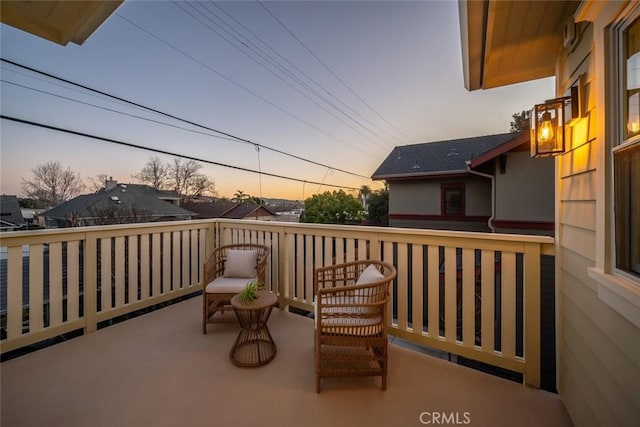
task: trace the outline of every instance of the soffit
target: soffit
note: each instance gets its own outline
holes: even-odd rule
[[[66,45],[70,42],[81,44],[113,13],[124,0],[104,1],[22,1],[2,0],[0,4],[0,21],[6,24],[61,45]]]
[[[578,7],[580,1],[503,1],[489,0],[487,1],[467,1],[460,4],[460,16],[463,58],[465,75],[465,86],[470,90],[492,88],[551,76],[555,76],[555,63],[558,52],[563,44],[563,33],[565,23]]]

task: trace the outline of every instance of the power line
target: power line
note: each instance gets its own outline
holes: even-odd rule
[[[239,38],[223,27],[203,12],[199,10],[191,3],[185,3],[196,13],[201,16],[231,37],[238,43],[269,64],[281,73],[322,101],[343,115],[382,142],[384,148],[394,147],[383,138],[346,112],[288,70],[274,58],[228,24],[206,6],[198,4],[237,34],[244,39],[244,41]],[[323,110],[367,139],[381,146],[380,142],[371,140],[370,136],[366,135],[341,118],[314,99],[294,86],[240,47],[189,11],[182,5],[174,1],[173,3],[184,12],[204,26],[210,31],[224,40],[264,69]],[[329,94],[331,93],[324,89]]]
[[[118,13],[115,14],[115,15],[162,43],[186,57],[197,63],[215,74],[241,89],[251,94],[284,113],[304,123],[312,128],[349,147],[364,154],[374,157],[371,153],[362,150],[335,136],[330,134],[298,116],[288,111],[267,99],[216,70],[210,66],[191,55],[180,49],[153,33]]]
[[[153,108],[138,103],[76,82],[46,72],[0,57],[0,61],[4,62],[18,67],[65,83],[70,84],[95,93],[147,110],[166,117],[186,123],[193,126],[211,131],[228,137],[239,142],[247,143],[273,152],[313,164],[338,171],[347,174],[368,180],[370,180],[370,177],[330,166],[273,148],[215,129]]]
[[[27,120],[0,114],[0,118],[6,120],[65,133],[97,140],[133,148],[186,159],[237,170],[288,180],[305,183],[316,184],[330,187],[347,189],[352,190],[358,190],[357,188],[345,186],[328,184],[300,179],[272,173],[259,171],[234,165],[227,164],[199,158],[169,151],[144,146],[136,144],[103,137],[86,133],[58,127],[42,123]]]
[[[409,142],[413,142],[410,138],[400,130],[393,125],[387,120],[362,98],[345,82],[334,72],[309,48],[279,19],[264,5],[261,1],[257,0],[257,3],[264,8],[267,13],[276,21],[308,52],[328,71],[355,96],[382,120],[399,133]]]
[[[272,52],[274,53],[298,72],[305,77],[321,90],[327,93],[332,98],[368,123],[370,125],[376,128],[391,138],[400,141],[397,137],[391,134],[348,105],[337,97],[330,91],[324,87],[302,70],[272,47],[261,38],[240,22],[217,3],[214,2],[209,4],[211,4],[222,12],[264,45]],[[210,11],[207,3],[204,7]],[[219,19],[224,22],[221,18],[214,14]],[[228,23],[225,23],[228,26],[233,29]],[[235,29],[234,31],[239,34]],[[250,43],[255,46],[251,41]]]
[[[21,88],[55,97],[69,101],[92,107],[138,119],[175,128],[186,131],[233,142],[241,142],[236,139],[212,134],[176,125],[129,113],[98,105],[57,94],[43,90],[27,86],[2,79],[0,79],[0,82],[6,83]]]

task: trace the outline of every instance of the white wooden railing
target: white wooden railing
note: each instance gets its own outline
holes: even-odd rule
[[[267,269],[267,288],[278,295],[281,308],[293,307],[313,311],[313,271],[315,267],[367,258],[385,260],[396,265],[399,274],[393,285],[389,316],[389,334],[414,342],[521,373],[528,385],[539,387],[540,380],[540,254],[553,254],[554,240],[550,237],[389,228],[226,220],[201,220],[150,224],[4,233],[0,243],[7,255],[6,270],[6,310],[1,319],[7,336],[2,342],[2,353],[76,329],[92,332],[100,322],[140,309],[201,290],[201,265],[212,247],[223,244],[252,242],[268,244],[272,249]],[[45,246],[48,250],[48,281],[44,277]],[[28,284],[29,297],[22,298],[23,281]],[[23,255],[29,253],[25,276]]]

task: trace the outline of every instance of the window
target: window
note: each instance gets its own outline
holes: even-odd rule
[[[444,216],[463,216],[465,213],[465,188],[464,183],[441,184],[441,214]]]
[[[640,277],[640,19],[636,19],[622,31],[621,42],[622,46],[620,84],[621,105],[623,113],[621,117],[623,121],[620,125],[622,138],[613,148],[614,193],[615,259],[616,268]]]

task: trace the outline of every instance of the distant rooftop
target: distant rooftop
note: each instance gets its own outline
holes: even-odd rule
[[[466,161],[470,162],[488,152],[519,137],[520,133],[506,133],[493,135],[431,142],[395,147],[391,153],[372,175],[372,179],[377,180],[463,173],[467,172]]]

